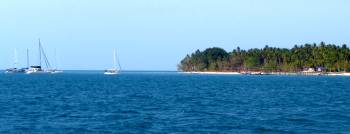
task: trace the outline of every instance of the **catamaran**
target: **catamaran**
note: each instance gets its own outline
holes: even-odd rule
[[[115,75],[119,74],[119,73],[121,69],[121,67],[118,59],[118,62],[117,59],[116,51],[115,49],[113,54],[114,62],[114,68],[105,70],[104,74],[107,75]],[[118,63],[119,68],[118,70],[117,65]]]
[[[52,69],[50,63],[42,46],[41,43],[40,38],[39,41],[39,65],[34,66],[30,66],[30,68],[26,70],[26,73],[29,74],[49,74],[54,73],[57,71],[54,69]],[[42,65],[42,59],[44,60],[45,66],[47,68],[43,68]]]

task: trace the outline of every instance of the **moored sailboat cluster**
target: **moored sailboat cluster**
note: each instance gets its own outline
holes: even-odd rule
[[[5,70],[5,73],[10,74],[53,74],[62,73],[63,71],[58,69],[57,66],[56,51],[55,52],[55,65],[56,67],[53,68],[50,63],[48,58],[41,43],[40,39],[39,38],[38,49],[38,64],[36,65],[30,65],[29,59],[30,61],[29,55],[29,51],[27,48],[27,58],[26,56],[27,62],[27,66],[24,68],[18,68],[18,62],[17,51],[15,48],[14,57],[14,67],[10,68]],[[121,68],[120,63],[117,57],[116,50],[114,50],[113,57],[113,61],[114,63],[113,68],[109,69],[106,69],[104,72],[105,75],[116,75],[120,73]]]
[[[38,43],[39,48],[38,49],[39,59],[39,63],[38,65],[34,65],[30,66],[29,59],[29,51],[27,48],[27,66],[26,68],[22,68],[18,69],[17,66],[18,62],[17,57],[17,50],[15,50],[15,64],[14,62],[15,67],[8,69],[6,69],[5,73],[15,73],[32,74],[51,74],[60,73],[64,71],[59,70],[56,68],[52,68],[50,63],[42,46],[40,39],[39,40],[39,45]],[[44,63],[44,65],[45,67],[42,66],[42,63]],[[44,62],[42,62],[43,60]]]

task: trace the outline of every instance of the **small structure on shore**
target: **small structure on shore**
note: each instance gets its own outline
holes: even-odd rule
[[[314,68],[305,68],[304,71],[301,72],[305,73],[315,73],[316,72]]]

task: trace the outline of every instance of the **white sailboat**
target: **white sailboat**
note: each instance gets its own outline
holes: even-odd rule
[[[119,74],[119,73],[121,69],[120,65],[119,60],[117,62],[117,58],[116,51],[115,49],[113,54],[114,62],[114,67],[111,69],[109,69],[105,70],[104,74],[107,75],[115,75]],[[119,68],[118,70],[117,65],[118,63]]]
[[[55,68],[51,70],[52,72],[51,71],[52,74],[63,73],[63,71],[58,69],[57,57],[56,50],[55,50],[54,54]]]
[[[17,74],[22,74],[26,73],[26,72],[29,68],[29,51],[27,48],[27,67],[22,68],[18,68],[18,62],[17,49],[15,49],[14,54],[14,67],[12,68],[6,69],[5,73],[10,74],[16,73]]]
[[[5,70],[5,73],[9,74],[16,73],[25,73],[25,72],[27,68],[18,68],[18,62],[17,49],[15,49],[14,52],[14,66],[15,67],[11,68]]]
[[[15,73],[17,69],[17,49],[15,49],[14,52],[14,67],[12,68],[6,69],[5,73]]]
[[[23,73],[26,71],[23,69],[18,69],[18,60],[17,53],[17,49],[15,49],[14,52],[14,67],[12,68],[6,69],[5,73]]]
[[[47,57],[43,48],[42,47],[40,39],[39,40],[39,65],[35,66],[29,66],[31,67],[27,70],[26,71],[27,74],[49,74],[53,72],[51,68],[51,66]],[[42,60],[43,58],[46,67],[45,70],[42,66]]]

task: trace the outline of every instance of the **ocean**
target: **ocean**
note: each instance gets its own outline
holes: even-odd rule
[[[257,133],[339,133],[350,134],[350,77],[310,76],[260,76],[238,75],[217,75],[185,74],[174,72],[124,72],[116,76],[106,76],[97,71],[72,71],[60,74],[46,75],[0,74],[0,133],[75,133],[199,133],[240,133],[244,134]]]

